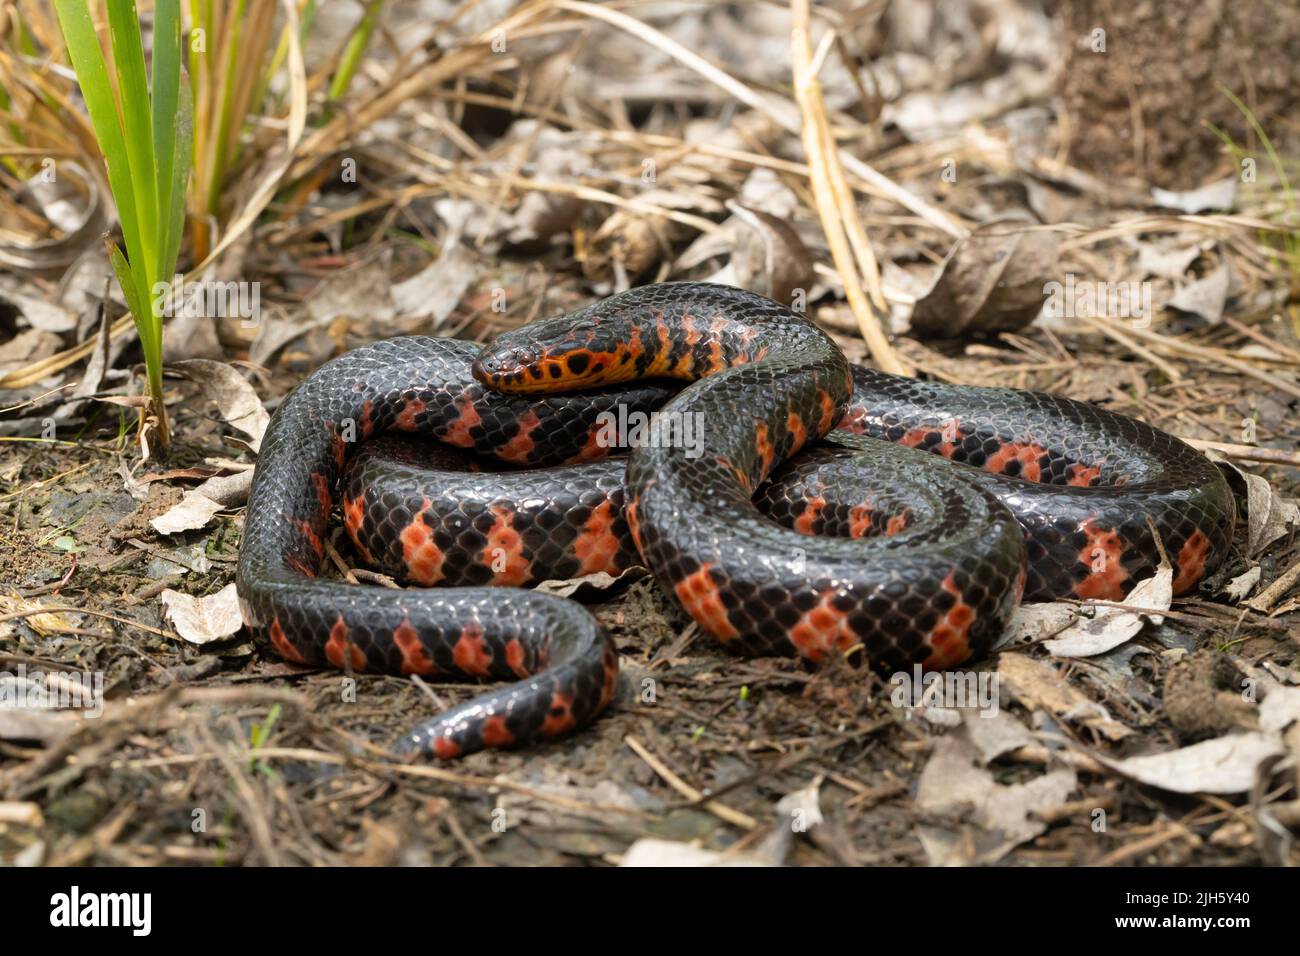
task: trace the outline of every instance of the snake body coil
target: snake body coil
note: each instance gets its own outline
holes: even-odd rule
[[[920,383],[850,366],[833,342],[807,320],[770,300],[730,287],[680,282],[646,287],[504,334],[489,349],[443,339],[398,338],[349,352],[309,377],[277,410],[264,440],[247,514],[237,580],[246,622],[289,660],[363,670],[519,680],[440,715],[403,737],[399,746],[444,757],[558,735],[590,722],[613,696],[618,661],[607,637],[583,607],[544,594],[479,585],[518,585],[643,562],[703,629],[746,654],[797,653],[812,660],[859,645],[879,664],[947,667],[987,651],[1023,592],[1037,599],[1068,596],[1117,599],[1155,567],[1160,543],[1174,561],[1176,593],[1188,591],[1221,558],[1231,540],[1236,506],[1218,469],[1188,446],[1149,426],[1076,402],[1036,393]],[[393,591],[317,579],[327,521],[351,457],[342,497],[343,521],[362,555],[418,584],[465,585]],[[371,437],[390,430],[416,432],[532,471],[422,474],[419,453]],[[653,378],[690,381],[653,419],[670,439],[633,447],[623,483],[621,463],[594,461],[611,449],[610,421],[650,415],[668,394]],[[936,454],[970,467],[944,466]]]

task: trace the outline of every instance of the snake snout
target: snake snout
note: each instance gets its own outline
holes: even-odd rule
[[[488,382],[518,374],[538,360],[535,353],[526,347],[507,350],[493,349],[486,350],[473,361],[472,372],[478,380]]]

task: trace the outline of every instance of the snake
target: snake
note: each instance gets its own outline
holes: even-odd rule
[[[750,291],[706,282],[649,284],[503,333],[487,346],[440,337],[407,336],[375,342],[336,357],[305,379],[277,408],[263,437],[244,519],[236,582],[244,623],[287,661],[350,671],[509,681],[402,732],[392,749],[442,760],[567,735],[593,722],[615,697],[619,660],[610,636],[585,606],[527,586],[548,579],[642,566],[701,629],[742,655],[798,655],[812,663],[860,650],[873,666],[948,669],[988,653],[1021,600],[1121,600],[1134,585],[1167,565],[1173,594],[1187,594],[1225,559],[1236,524],[1236,502],[1219,468],[1191,446],[1155,427],[1083,402],[1032,391],[915,380],[851,364],[832,338],[805,315]],[[329,521],[336,506],[359,557],[415,586],[393,589],[323,578]]]

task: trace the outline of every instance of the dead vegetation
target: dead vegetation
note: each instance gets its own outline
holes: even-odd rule
[[[0,689],[29,705],[0,707],[0,860],[29,864],[531,864],[669,860],[817,864],[1275,864],[1300,862],[1300,541],[1295,500],[1300,483],[1300,241],[1293,198],[1294,158],[1243,123],[1198,179],[1168,193],[1079,164],[1071,117],[1058,109],[1062,48],[1084,42],[1032,3],[651,4],[387,2],[344,96],[330,94],[364,6],[322,3],[302,41],[258,53],[273,66],[235,152],[212,163],[233,170],[181,250],[187,282],[236,295],[168,320],[165,341],[174,447],[166,460],[142,460],[136,440],[141,355],[96,236],[113,219],[67,74],[21,49],[12,13],[37,26],[36,3],[6,3],[0,74],[5,84],[0,255]],[[617,706],[592,729],[552,745],[436,766],[398,764],[383,749],[398,728],[472,694],[470,686],[301,670],[246,639],[231,592],[244,497],[266,415],[301,377],[349,346],[414,331],[486,341],[500,331],[628,286],[672,278],[714,278],[795,302],[835,334],[850,359],[940,380],[1052,390],[1149,421],[1222,458],[1243,507],[1232,558],[1195,596],[1173,602],[1144,591],[1119,606],[1030,608],[1001,652],[971,673],[997,676],[998,695],[971,708],[937,706],[848,661],[814,671],[790,659],[736,659],[700,635],[644,580],[597,595],[596,611],[615,635],[624,668]],[[78,674],[97,676],[90,712],[30,703]],[[1277,114],[1249,114],[1278,143],[1294,133]],[[364,578],[343,538],[335,538],[335,568]],[[40,159],[79,169],[43,185]]]

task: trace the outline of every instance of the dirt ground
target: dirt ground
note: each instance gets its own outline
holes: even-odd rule
[[[868,4],[877,18],[831,4],[840,44],[824,64],[820,109],[847,157],[852,204],[844,235],[863,228],[880,271],[839,255],[797,119],[814,107],[790,86],[789,10],[746,4],[643,14],[666,42],[634,36],[618,24],[542,4],[505,55],[491,52],[492,28],[511,14],[489,3],[442,34],[440,58],[402,60],[386,36],[335,140],[310,141],[276,199],[236,245],[221,277],[258,282],[258,317],[168,325],[171,450],[144,461],[138,437],[139,350],[119,302],[102,306],[107,269],[85,255],[64,274],[0,273],[1,384],[0,459],[0,691],[38,675],[98,674],[97,715],[73,708],[0,707],[0,861],[29,865],[603,865],[630,861],[812,865],[1242,865],[1300,863],[1300,517],[1300,238],[1276,170],[1259,149],[1261,177],[1211,201],[1188,193],[1159,200],[1101,172],[1060,161],[1073,134],[1056,113],[1062,23],[1033,4],[954,4],[919,26],[899,4]],[[900,698],[900,681],[850,658],[815,669],[792,659],[743,659],[717,646],[642,576],[579,592],[615,638],[622,668],[616,703],[593,727],[551,744],[439,764],[398,762],[385,748],[400,730],[474,694],[474,685],[298,668],[229,622],[247,476],[265,419],[299,380],[333,356],[371,340],[415,332],[478,340],[644,281],[713,277],[801,303],[855,362],[899,365],[936,381],[1043,389],[1151,422],[1216,456],[1238,495],[1240,518],[1232,554],[1194,594],[1128,614],[1133,632],[1108,650],[1053,654],[1051,638],[1121,627],[1124,608],[1066,602],[1027,610],[1010,642],[969,672],[992,680],[993,697],[970,707]],[[1049,284],[1132,283],[1151,307],[1138,316],[1098,307],[1044,311]],[[334,521],[326,574],[377,587]],[[698,51],[772,108],[769,112],[691,66],[672,43]],[[1197,171],[1196,187],[1234,174],[1239,158],[1226,146]],[[885,334],[887,352],[869,347],[854,282]],[[40,302],[74,316],[64,329],[41,319]],[[412,13],[399,2],[384,13],[394,34]],[[429,66],[463,54],[460,79]],[[1020,32],[1013,51],[996,39],[997,27]],[[361,182],[334,174],[350,158]]]

